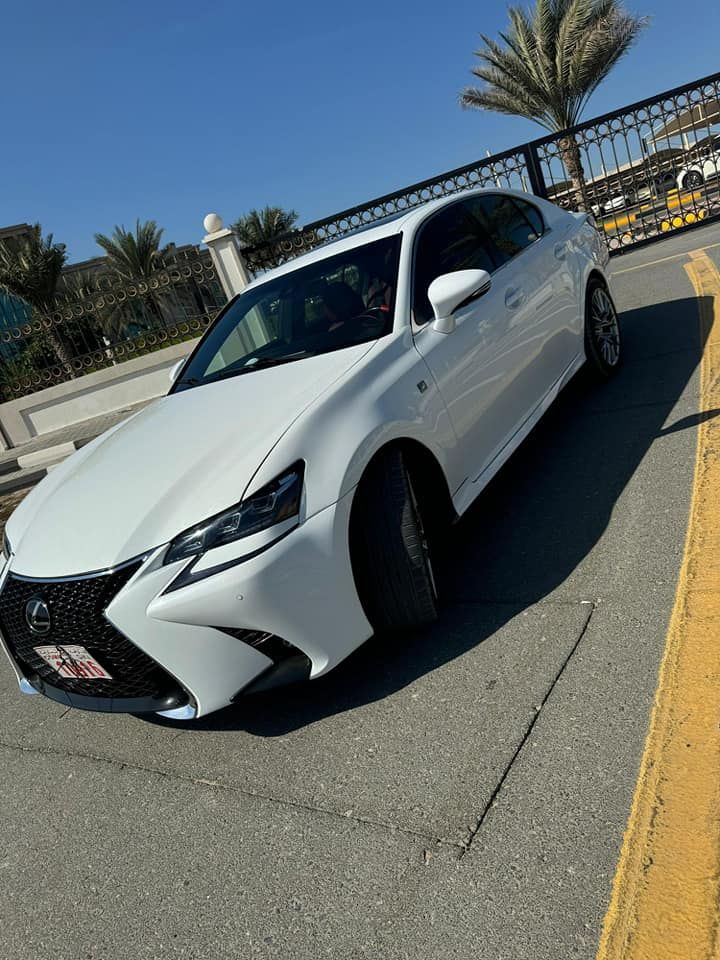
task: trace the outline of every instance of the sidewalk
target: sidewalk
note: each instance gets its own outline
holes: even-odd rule
[[[45,476],[52,467],[63,460],[77,449],[118,423],[128,418],[152,401],[145,401],[114,412],[95,417],[37,437],[26,443],[0,453],[0,495],[35,484]]]

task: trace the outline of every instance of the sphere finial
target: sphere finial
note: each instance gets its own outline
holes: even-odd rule
[[[211,212],[206,215],[203,222],[206,233],[211,234],[216,233],[223,229],[223,220],[217,213]]]

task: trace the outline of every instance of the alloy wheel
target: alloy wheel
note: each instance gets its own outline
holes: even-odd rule
[[[620,360],[620,334],[617,316],[613,303],[606,291],[601,287],[596,287],[592,294],[591,307],[591,333],[596,349],[608,367],[615,367]]]
[[[418,503],[410,477],[408,475],[408,486],[416,523],[420,545],[432,593],[433,601],[437,601],[438,597],[438,592],[434,574],[430,550],[426,533]]]

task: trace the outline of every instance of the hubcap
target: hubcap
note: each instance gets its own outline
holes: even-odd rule
[[[596,349],[606,364],[611,367],[617,365],[620,355],[620,334],[616,311],[610,298],[604,289],[597,287],[593,292],[591,304],[591,332]]]

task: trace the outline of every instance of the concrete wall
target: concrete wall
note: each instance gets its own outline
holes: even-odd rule
[[[179,359],[188,355],[198,341],[192,340],[145,355],[0,405],[0,449],[16,446],[43,434],[147,400],[164,395],[169,389],[169,370]]]

